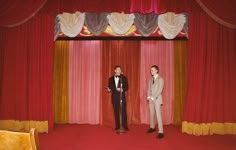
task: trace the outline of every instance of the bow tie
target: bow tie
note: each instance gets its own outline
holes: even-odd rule
[[[119,78],[121,76],[117,75],[114,77],[118,78],[117,77]]]

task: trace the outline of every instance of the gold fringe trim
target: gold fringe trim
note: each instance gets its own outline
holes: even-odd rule
[[[25,121],[9,120],[0,120],[0,129],[3,130],[17,131],[24,132],[30,132],[31,127],[32,128],[36,128],[38,132],[43,133],[45,132],[48,133],[48,121]]]
[[[236,135],[236,123],[219,123],[215,122],[209,123],[195,123],[184,121],[182,123],[182,133],[186,133],[192,135],[200,136],[201,135],[207,135],[220,134],[218,135],[231,134]]]

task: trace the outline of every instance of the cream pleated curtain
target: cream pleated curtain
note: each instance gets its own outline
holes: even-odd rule
[[[78,35],[81,31],[84,24],[85,17],[85,13],[76,12],[73,14],[67,13],[59,14],[58,17],[60,19],[59,23],[60,22],[61,31],[67,36],[70,37],[74,37]]]
[[[55,25],[55,34],[58,34],[58,31],[62,31],[66,36],[70,37],[74,37],[78,35],[86,24],[88,31],[93,35],[99,35],[106,30],[111,30],[114,36],[126,36],[131,28],[132,29],[137,30],[141,35],[146,37],[151,35],[153,33],[159,28],[162,35],[167,39],[174,39],[181,31],[181,30],[186,28],[187,22],[187,15],[182,13],[183,14],[176,14],[172,12],[168,12],[160,15],[153,13],[146,14],[134,13],[129,14],[113,12],[109,13],[104,12],[100,13],[95,13],[87,12],[83,13],[79,12],[75,12],[74,14],[65,13],[57,15],[57,18],[60,20],[55,22],[60,25]],[[58,35],[55,35],[54,41],[55,40]],[[109,29],[107,28],[109,24]],[[60,27],[60,29],[57,28]]]
[[[158,25],[160,29],[161,32],[166,39],[172,39],[176,37],[179,32],[183,29],[184,25],[186,22],[186,18],[184,14],[176,14],[171,12],[167,12],[169,13],[162,14],[158,16]]]
[[[126,33],[130,28],[131,26],[134,22],[134,18],[135,18],[134,14],[130,14],[118,13],[112,13],[107,16],[108,20],[109,23],[111,27],[113,32],[117,33],[118,35],[122,35]]]

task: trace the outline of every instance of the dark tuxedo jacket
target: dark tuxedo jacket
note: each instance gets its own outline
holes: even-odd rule
[[[109,78],[109,82],[108,86],[111,90],[111,95],[113,103],[114,102],[119,102],[120,98],[120,91],[117,91],[116,88],[120,88],[121,86],[121,82],[122,84],[123,91],[122,94],[122,100],[124,100],[125,102],[126,98],[125,93],[128,89],[129,88],[128,81],[127,77],[123,75],[122,74],[119,78],[118,87],[116,87],[115,82],[114,76],[112,76]]]

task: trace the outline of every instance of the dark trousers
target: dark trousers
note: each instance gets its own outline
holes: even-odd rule
[[[122,99],[122,111],[120,108],[121,104],[120,106],[120,100],[116,100],[118,99],[114,100],[113,98],[113,106],[115,121],[115,125],[118,130],[120,127],[120,112],[122,112],[122,116],[121,114],[122,120],[122,127],[124,128],[128,128],[127,123],[127,115],[126,106],[126,102],[125,98],[123,101]]]

